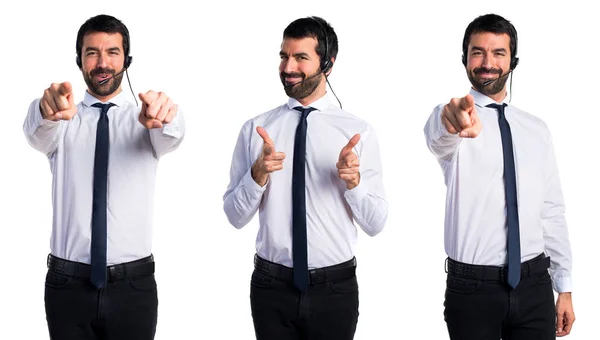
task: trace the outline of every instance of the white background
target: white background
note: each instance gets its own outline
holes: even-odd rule
[[[537,2],[515,1],[412,1],[408,4],[376,1],[215,1],[205,5],[172,0],[157,2],[102,1],[98,2],[69,1],[51,2],[15,1],[1,4],[1,74],[0,91],[3,120],[0,147],[0,339],[48,339],[43,299],[45,268],[51,229],[51,175],[46,157],[28,146],[21,129],[29,103],[53,82],[71,81],[78,102],[86,88],[75,62],[76,33],[83,21],[102,12],[119,18],[130,28],[133,63],[129,72],[135,93],[153,89],[167,92],[186,112],[187,134],[179,150],[162,158],[157,175],[153,253],[156,257],[159,292],[159,319],[156,339],[254,339],[249,300],[249,287],[258,217],[240,231],[229,225],[222,209],[222,196],[228,183],[231,156],[240,127],[248,119],[287,101],[278,77],[279,49],[284,28],[293,20],[310,15],[322,16],[332,24],[339,37],[339,54],[330,80],[345,109],[371,123],[379,134],[384,170],[384,181],[391,209],[385,230],[373,239],[361,232],[357,250],[361,310],[355,339],[448,339],[443,316],[444,274],[443,221],[445,194],[442,171],[424,143],[423,126],[434,106],[468,92],[469,84],[460,60],[464,28],[478,15],[495,12],[512,21],[518,30],[520,63],[514,74],[513,104],[543,119],[552,131],[566,203],[573,255],[574,303],[577,319],[570,340],[595,338],[600,300],[597,285],[600,198],[597,131],[600,122],[598,104],[599,54],[597,14],[586,1]]]

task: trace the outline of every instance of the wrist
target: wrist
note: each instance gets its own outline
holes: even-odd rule
[[[266,183],[268,178],[268,174],[266,173],[260,172],[259,169],[258,171],[254,165],[251,169],[251,176],[256,183],[260,186],[263,187]]]

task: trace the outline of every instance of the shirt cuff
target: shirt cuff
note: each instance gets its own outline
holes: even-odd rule
[[[349,204],[356,203],[357,203],[364,198],[368,194],[368,190],[366,186],[367,185],[362,184],[362,180],[357,186],[352,189],[348,190],[345,191],[344,196]]]
[[[572,292],[572,282],[571,277],[559,277],[557,278],[553,278],[552,283],[553,281],[553,286],[554,290],[558,293]]]
[[[30,107],[29,112],[27,119],[27,125],[25,129],[29,136],[33,135],[39,127],[42,127],[49,130],[55,127],[60,124],[60,121],[53,121],[44,119],[41,112],[40,107],[40,103],[41,99],[37,99],[32,102]]]
[[[183,125],[184,123],[183,118],[183,114],[182,110],[178,110],[178,111],[174,119],[170,123],[164,124],[163,128],[162,129],[162,134],[167,135],[173,137],[177,139],[181,138],[183,135]]]

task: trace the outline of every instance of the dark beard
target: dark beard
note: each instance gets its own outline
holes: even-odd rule
[[[287,96],[293,98],[297,100],[303,99],[309,96],[316,90],[320,83],[322,78],[321,72],[317,71],[315,74],[308,77],[303,73],[290,73],[280,72],[280,78],[284,87]],[[303,79],[299,83],[291,84],[286,84],[285,77],[300,77]]]
[[[467,71],[468,78],[472,85],[474,89],[483,94],[488,96],[497,94],[503,90],[508,78],[507,76],[503,76],[503,71],[500,69],[494,69],[476,68],[471,71]],[[493,82],[485,87],[484,83],[490,80],[478,81],[475,77],[476,74],[485,72],[492,73],[496,73],[501,78],[491,81]]]

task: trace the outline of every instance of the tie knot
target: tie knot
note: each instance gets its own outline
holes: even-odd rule
[[[116,105],[116,104],[110,102],[105,104],[99,102],[91,105],[93,106],[91,107],[101,108],[101,113],[104,114],[108,112],[109,108]]]
[[[302,115],[301,119],[306,119],[309,113],[315,110],[316,110],[316,108],[310,107],[304,108],[300,106],[296,106],[298,107],[294,107],[294,110],[300,111]]]
[[[498,111],[504,112],[504,108],[508,105],[505,103],[500,104],[492,103],[487,105],[486,106],[486,107],[496,109]]]

